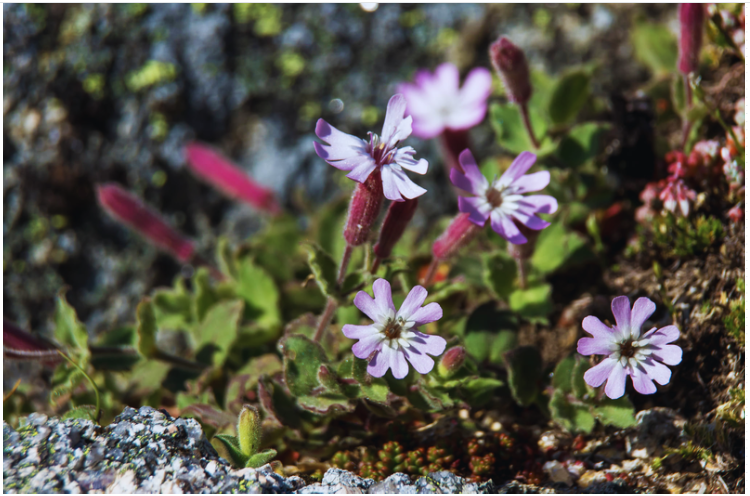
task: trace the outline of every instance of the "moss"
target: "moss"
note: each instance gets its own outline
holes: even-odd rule
[[[131,91],[136,92],[148,87],[174,80],[177,74],[177,68],[171,63],[154,60],[148,60],[142,67],[127,74],[126,79],[126,86]]]

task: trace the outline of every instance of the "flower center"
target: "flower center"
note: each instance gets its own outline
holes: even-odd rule
[[[631,339],[620,344],[620,357],[624,357],[629,359],[634,357],[638,348]]]
[[[398,339],[401,335],[402,329],[405,322],[401,316],[396,319],[392,318],[388,320],[386,325],[382,332],[385,334],[386,338],[391,340]]]
[[[502,204],[503,198],[502,192],[493,186],[488,189],[486,193],[486,197],[487,201],[491,204],[493,208],[497,208]]]
[[[380,138],[375,134],[371,132],[367,134],[370,136],[370,141],[365,150],[373,157],[378,166],[391,163],[395,154],[395,149],[389,148],[387,147],[385,142],[380,142]]]

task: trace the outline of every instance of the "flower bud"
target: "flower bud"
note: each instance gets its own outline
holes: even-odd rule
[[[679,57],[678,64],[679,71],[686,75],[697,71],[702,40],[703,26],[705,15],[705,6],[701,3],[684,3],[679,5],[678,12],[680,27]]]
[[[526,260],[532,257],[535,247],[536,241],[539,235],[540,231],[531,229],[520,223],[514,220],[515,224],[521,232],[526,237],[527,242],[523,244],[514,244],[509,242],[507,246],[508,248],[508,253],[514,258],[518,260]]]
[[[464,347],[460,346],[456,346],[446,351],[438,365],[438,372],[440,376],[447,379],[454,375],[464,364],[466,357],[466,351]]]
[[[260,446],[261,434],[261,421],[259,413],[255,407],[248,405],[244,405],[243,409],[240,414],[238,420],[237,431],[240,450],[245,456],[251,456],[258,452]]]
[[[393,248],[405,231],[406,227],[413,217],[418,205],[418,198],[399,202],[393,201],[389,207],[381,227],[378,241],[374,248],[374,252],[377,257],[381,259],[388,258],[391,254]]]
[[[143,205],[138,198],[132,195],[116,184],[105,184],[97,186],[97,194],[100,204],[112,217],[133,229],[159,248],[172,254],[183,263],[193,258],[195,250],[193,243],[183,237],[164,220],[160,216]]]
[[[185,155],[190,169],[201,179],[215,187],[229,197],[243,201],[257,208],[277,215],[281,210],[274,197],[273,191],[259,185],[250,179],[243,171],[220,154],[209,147],[196,143],[189,143],[185,149]]]
[[[453,219],[442,235],[435,241],[432,248],[433,256],[436,260],[443,260],[449,257],[470,240],[482,229],[469,220],[470,213],[461,213]]]
[[[510,101],[520,104],[524,104],[530,99],[532,92],[529,75],[529,67],[525,56],[522,50],[505,37],[500,37],[497,41],[490,45],[490,59],[495,69],[503,81]]]
[[[358,183],[351,200],[344,232],[344,238],[350,246],[358,246],[366,242],[373,224],[376,220],[380,212],[383,200],[383,189],[381,175],[380,171],[377,169],[368,176],[364,183]]]

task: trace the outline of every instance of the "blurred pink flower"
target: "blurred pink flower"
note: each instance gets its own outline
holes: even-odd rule
[[[469,72],[465,79],[463,87],[459,87],[459,69],[451,63],[444,63],[437,67],[434,74],[426,70],[418,70],[413,83],[403,83],[398,86],[398,92],[404,95],[407,105],[406,114],[413,118],[413,135],[425,139],[433,138],[448,130],[456,131],[465,130],[477,125],[484,119],[487,109],[487,100],[491,92],[492,80],[490,71],[481,67],[475,68]]]
[[[257,208],[275,215],[282,212],[272,191],[259,185],[249,178],[245,172],[215,150],[205,145],[193,142],[188,144],[185,148],[185,154],[189,167],[199,178],[213,186],[231,198],[243,201]]]

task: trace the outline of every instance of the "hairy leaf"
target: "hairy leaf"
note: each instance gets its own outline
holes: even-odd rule
[[[589,406],[584,404],[574,404],[569,401],[565,392],[559,389],[553,393],[549,406],[550,412],[554,420],[567,430],[571,432],[582,432],[588,434],[593,430],[595,421],[594,417],[590,411]]]
[[[287,386],[294,396],[303,396],[311,394],[314,389],[320,385],[317,375],[321,365],[327,363],[327,358],[321,346],[304,336],[298,335],[291,335],[282,339],[278,345],[284,358],[284,367]]]
[[[209,310],[204,319],[195,329],[196,351],[210,344],[215,350],[212,357],[212,363],[219,368],[224,363],[232,345],[237,337],[239,321],[242,315],[244,303],[240,300],[236,300],[218,303]]]
[[[542,360],[539,351],[534,346],[522,346],[506,353],[504,356],[508,373],[508,380],[511,392],[517,403],[522,406],[529,406],[535,399],[539,391],[539,383],[542,373]]]
[[[136,310],[137,326],[137,349],[140,355],[145,358],[153,358],[156,354],[157,350],[156,343],[156,320],[152,304],[150,299],[144,298],[139,304]]]
[[[561,77],[558,81],[552,94],[549,105],[549,115],[553,123],[558,125],[567,123],[573,120],[588,99],[590,90],[590,76],[585,72],[580,70],[576,70]]]

